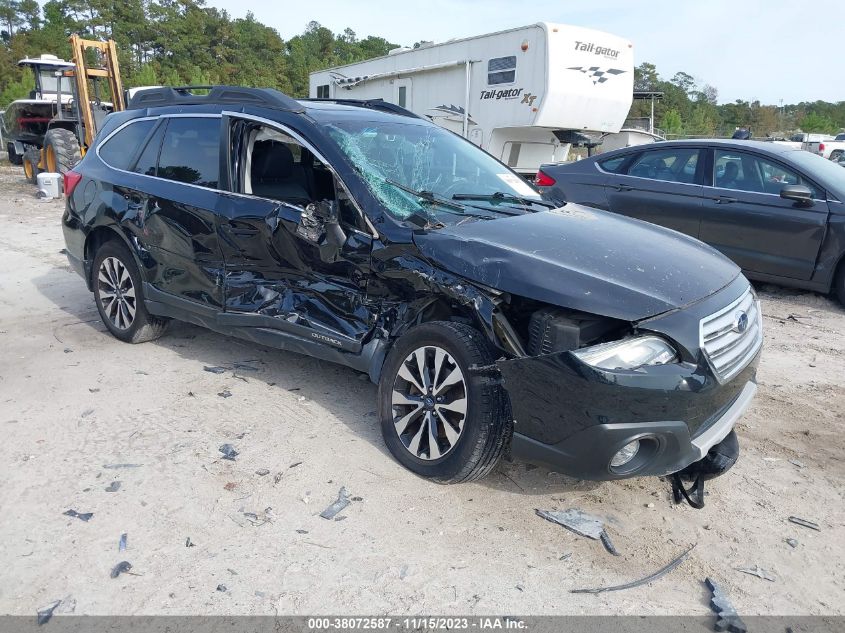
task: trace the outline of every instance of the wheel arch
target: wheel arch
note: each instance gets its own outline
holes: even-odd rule
[[[377,353],[373,355],[368,372],[372,381],[378,383],[385,360],[396,341],[411,328],[434,321],[451,321],[471,326],[480,332],[487,340],[489,344],[503,355],[516,356],[524,355],[524,350],[507,335],[512,329],[505,316],[498,308],[498,291],[482,288],[450,273],[430,267],[425,273],[420,273],[416,289],[427,293],[424,297],[411,302],[394,304],[385,312],[391,316],[382,324],[380,337],[383,343]]]
[[[94,273],[93,266],[97,251],[106,243],[110,241],[117,241],[124,244],[132,254],[136,264],[143,275],[143,270],[132,242],[127,237],[117,224],[106,224],[95,227],[87,234],[84,245],[84,257],[86,272],[85,280],[88,287],[89,291],[93,291],[93,281]]]

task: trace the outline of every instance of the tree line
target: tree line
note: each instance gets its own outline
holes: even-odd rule
[[[0,0],[0,109],[13,100],[27,95],[32,88],[32,79],[25,70],[17,67],[17,60],[49,52],[69,61],[71,54],[68,38],[73,32],[90,39],[114,39],[117,43],[124,86],[161,85],[197,85],[220,84],[273,87],[295,96],[307,96],[309,73],[317,69],[354,62],[383,55],[396,45],[381,37],[371,36],[360,39],[350,28],[336,34],[314,21],[307,24],[303,33],[284,41],[276,30],[261,23],[249,12],[246,17],[233,19],[226,11],[206,6],[203,0],[50,0],[41,8],[36,0]]]
[[[697,136],[705,137],[720,136],[729,136],[739,127],[750,128],[755,137],[787,137],[794,132],[814,132],[834,134],[845,129],[845,101],[834,103],[820,101],[781,105],[765,105],[757,101],[736,100],[732,103],[718,104],[718,90],[710,84],[699,84],[693,76],[680,71],[670,79],[663,79],[653,64],[643,63],[635,69],[635,90],[663,92],[663,96],[655,105],[655,125],[669,138]],[[648,117],[651,105],[646,101],[635,101],[629,117]]]
[[[234,84],[277,88],[296,97],[307,96],[309,72],[379,56],[398,46],[384,38],[370,35],[362,39],[349,28],[338,34],[312,20],[302,33],[285,41],[276,30],[257,21],[251,12],[243,18],[233,18],[225,11],[205,5],[204,0],[50,0],[41,7],[36,0],[0,0],[0,110],[13,100],[27,96],[32,87],[32,77],[16,63],[21,58],[48,53],[70,60],[69,35],[75,32],[88,39],[113,39],[117,42],[124,86]],[[759,101],[718,104],[718,90],[681,71],[668,80],[661,77],[653,64],[643,63],[635,69],[635,89],[663,92],[663,98],[655,104],[655,125],[671,138],[685,136],[730,136],[736,127],[750,127],[755,136],[785,136],[795,131],[835,133],[845,127],[845,102],[831,103],[821,101],[784,105],[763,105]],[[650,103],[635,100],[629,116],[642,117],[649,115]]]

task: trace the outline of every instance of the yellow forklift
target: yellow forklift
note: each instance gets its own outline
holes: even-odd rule
[[[58,90],[55,115],[50,121],[40,149],[34,148],[24,153],[22,162],[26,178],[36,184],[38,172],[44,171],[63,174],[71,169],[82,157],[91,145],[104,118],[111,112],[125,110],[124,94],[118,64],[116,45],[113,40],[104,41],[86,40],[74,34],[70,38],[73,55],[73,68],[58,73]],[[69,100],[63,103],[62,94],[62,85],[65,78],[69,80]],[[108,88],[108,101],[103,100],[100,88],[104,80]],[[85,55],[89,55],[97,60],[95,64],[90,65]]]

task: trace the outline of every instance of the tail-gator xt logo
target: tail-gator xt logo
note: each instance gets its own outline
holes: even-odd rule
[[[539,95],[534,95],[530,93],[525,93],[522,99],[521,104],[527,104],[530,108],[534,103],[538,96]]]

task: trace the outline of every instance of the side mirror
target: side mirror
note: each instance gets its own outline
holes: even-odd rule
[[[812,191],[807,187],[803,185],[785,185],[780,192],[780,197],[786,199],[791,200],[798,203],[802,206],[808,206],[812,205],[813,197]]]
[[[333,200],[321,200],[323,201],[310,203],[302,210],[296,232],[301,237],[307,241],[319,247],[322,259],[326,261],[335,261],[339,255],[341,248],[345,244],[347,237],[339,223],[339,211],[337,202]]]

